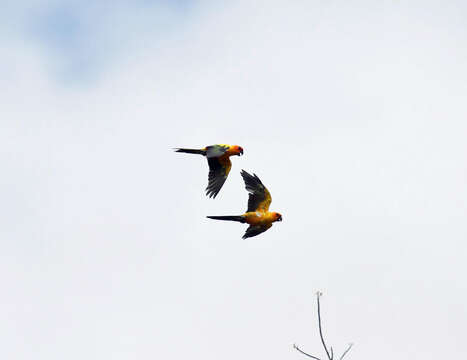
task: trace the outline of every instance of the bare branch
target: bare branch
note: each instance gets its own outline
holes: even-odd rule
[[[317,292],[317,299],[318,317],[319,331],[322,344],[326,352],[327,356],[329,360],[332,360],[332,358],[325,343],[322,331],[321,321],[320,306],[320,296],[323,294],[319,292]]]
[[[319,331],[321,342],[326,352],[328,360],[334,360],[334,354],[333,347],[331,346],[329,347],[329,351],[325,342],[322,329],[321,319],[320,302],[320,298],[322,295],[322,293],[318,291],[316,294],[317,298],[317,305],[318,319]],[[296,350],[305,355],[313,359],[317,360],[321,360],[321,359],[315,356],[309,354],[300,349],[295,343],[293,346]],[[348,352],[349,352],[353,345],[353,343],[350,343],[346,350],[344,352],[340,357],[339,360],[343,360],[343,359]]]
[[[302,350],[295,344],[293,345],[294,349],[295,349],[301,353],[307,356],[316,360],[322,360],[319,358],[314,356],[307,353]]]
[[[350,343],[348,347],[341,356],[339,360],[342,360],[347,353],[349,352],[353,345],[353,343]]]

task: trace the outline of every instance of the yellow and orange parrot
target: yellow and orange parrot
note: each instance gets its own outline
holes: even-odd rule
[[[248,205],[247,212],[242,215],[234,216],[207,216],[209,219],[235,221],[243,223],[247,223],[250,225],[241,239],[244,239],[255,236],[271,228],[273,223],[277,221],[282,221],[282,214],[275,212],[270,212],[269,209],[272,199],[270,194],[266,187],[262,183],[260,179],[255,174],[251,175],[243,169],[241,173],[245,183],[245,187],[249,194]]]
[[[207,146],[202,149],[192,149],[178,148],[174,150],[178,152],[203,155],[207,158],[209,167],[208,184],[206,191],[206,195],[210,197],[215,198],[225,182],[231,169],[231,165],[230,156],[237,155],[239,156],[243,154],[243,148],[237,145],[216,144],[216,145]]]

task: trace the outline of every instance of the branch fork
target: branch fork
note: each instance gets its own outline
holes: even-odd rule
[[[320,305],[320,298],[323,294],[319,291],[316,293],[317,303],[318,321],[319,331],[321,342],[323,346],[327,356],[327,360],[334,360],[334,354],[332,346],[328,348],[325,342],[322,330],[321,318]],[[293,344],[293,348],[299,352],[310,358],[317,360],[323,360],[318,357],[310,354],[302,350],[295,344]],[[339,360],[342,360],[345,356],[351,349],[353,345],[351,342],[346,349],[340,357]]]

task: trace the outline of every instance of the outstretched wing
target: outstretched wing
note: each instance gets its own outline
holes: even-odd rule
[[[206,189],[206,195],[210,197],[215,198],[219,192],[226,180],[231,168],[231,163],[229,157],[221,158],[215,157],[209,158],[208,156],[209,172],[208,181],[208,185]]]
[[[212,145],[206,147],[206,155],[208,159],[213,158],[219,157],[223,155],[229,148],[228,146],[222,145]]]
[[[255,236],[267,230],[271,227],[272,227],[272,223],[268,224],[262,225],[250,225],[247,229],[244,235],[243,235],[242,239],[244,239]]]
[[[272,200],[271,196],[269,192],[266,187],[262,184],[261,180],[254,174],[252,175],[244,170],[242,170],[241,174],[244,180],[246,189],[249,193],[248,206],[247,212],[262,211],[268,211],[270,205]]]

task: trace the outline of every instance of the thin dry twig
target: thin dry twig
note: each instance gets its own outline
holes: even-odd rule
[[[341,356],[339,360],[342,360],[347,353],[349,352],[353,345],[353,343],[350,343],[348,347]]]
[[[325,342],[322,330],[321,318],[320,305],[320,298],[322,295],[321,291],[316,293],[317,297],[317,306],[318,318],[318,322],[320,337],[323,346],[326,352],[328,360],[333,360],[334,358],[334,354],[332,346],[330,346],[329,351]],[[293,346],[296,350],[305,355],[316,360],[321,360],[321,359],[315,356],[309,354],[300,349],[295,343]],[[350,350],[352,348],[353,344],[351,343],[340,357],[339,360],[342,360],[345,356]]]
[[[317,304],[319,331],[322,344],[326,352],[327,356],[329,360],[332,360],[332,358],[325,343],[324,337],[323,337],[321,321],[320,304],[320,298],[322,295],[322,293],[321,292],[317,292]]]
[[[293,346],[296,350],[305,355],[309,357],[317,360],[322,360],[319,358],[314,356],[307,353],[302,350],[295,344]]]

